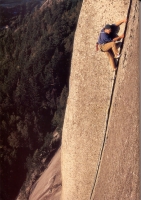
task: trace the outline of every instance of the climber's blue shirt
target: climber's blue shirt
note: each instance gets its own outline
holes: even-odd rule
[[[104,28],[103,28],[100,33],[98,41],[98,44],[104,44],[110,42],[112,42],[113,38],[111,33],[109,34],[108,34],[104,32]],[[113,24],[111,25],[111,29],[112,29],[117,25]],[[111,32],[112,32],[112,31],[111,30]]]

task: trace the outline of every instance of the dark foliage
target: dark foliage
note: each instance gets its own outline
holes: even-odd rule
[[[43,2],[46,0],[41,1],[41,0],[9,0],[0,0],[0,28],[2,29],[7,25],[11,25],[13,21],[14,24],[17,17],[18,16],[19,16],[17,22],[19,23],[16,25],[20,25],[20,23],[22,19],[26,14],[30,14],[31,13],[41,5],[41,2]]]
[[[26,176],[26,172],[30,174],[37,165],[41,167],[41,161],[43,154],[48,159],[47,164],[50,159],[53,151],[59,147],[60,142],[52,143],[52,134],[55,129],[61,131],[63,124],[64,115],[68,91],[68,84],[70,68],[70,63],[73,46],[74,33],[82,1],[75,0],[77,1],[65,1],[58,4],[54,2],[53,6],[47,8],[43,10],[39,10],[37,6],[35,10],[36,3],[31,2],[25,5],[20,6],[21,10],[19,12],[10,23],[10,27],[6,29],[2,29],[0,33],[0,119],[0,167],[1,179],[0,198],[3,200],[15,199],[15,198]],[[14,17],[9,14],[9,18]],[[4,19],[8,19],[3,15]]]

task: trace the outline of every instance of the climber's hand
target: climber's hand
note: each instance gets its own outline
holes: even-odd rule
[[[98,45],[97,43],[96,45],[96,51],[98,51],[99,50]]]
[[[119,36],[121,39],[124,38],[124,34],[123,34]]]
[[[127,18],[125,18],[124,20],[123,18],[123,23],[127,23]]]

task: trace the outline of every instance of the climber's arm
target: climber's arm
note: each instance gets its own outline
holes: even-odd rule
[[[118,26],[122,24],[122,23],[126,23],[127,22],[127,18],[123,19],[115,23],[116,26]]]
[[[113,39],[114,42],[119,40],[123,38],[124,38],[124,34],[122,34],[122,35],[117,37]]]

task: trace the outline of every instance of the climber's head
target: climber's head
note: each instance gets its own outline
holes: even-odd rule
[[[106,32],[104,33],[110,34],[111,32],[111,25],[107,24],[108,25],[105,25],[104,31]]]

